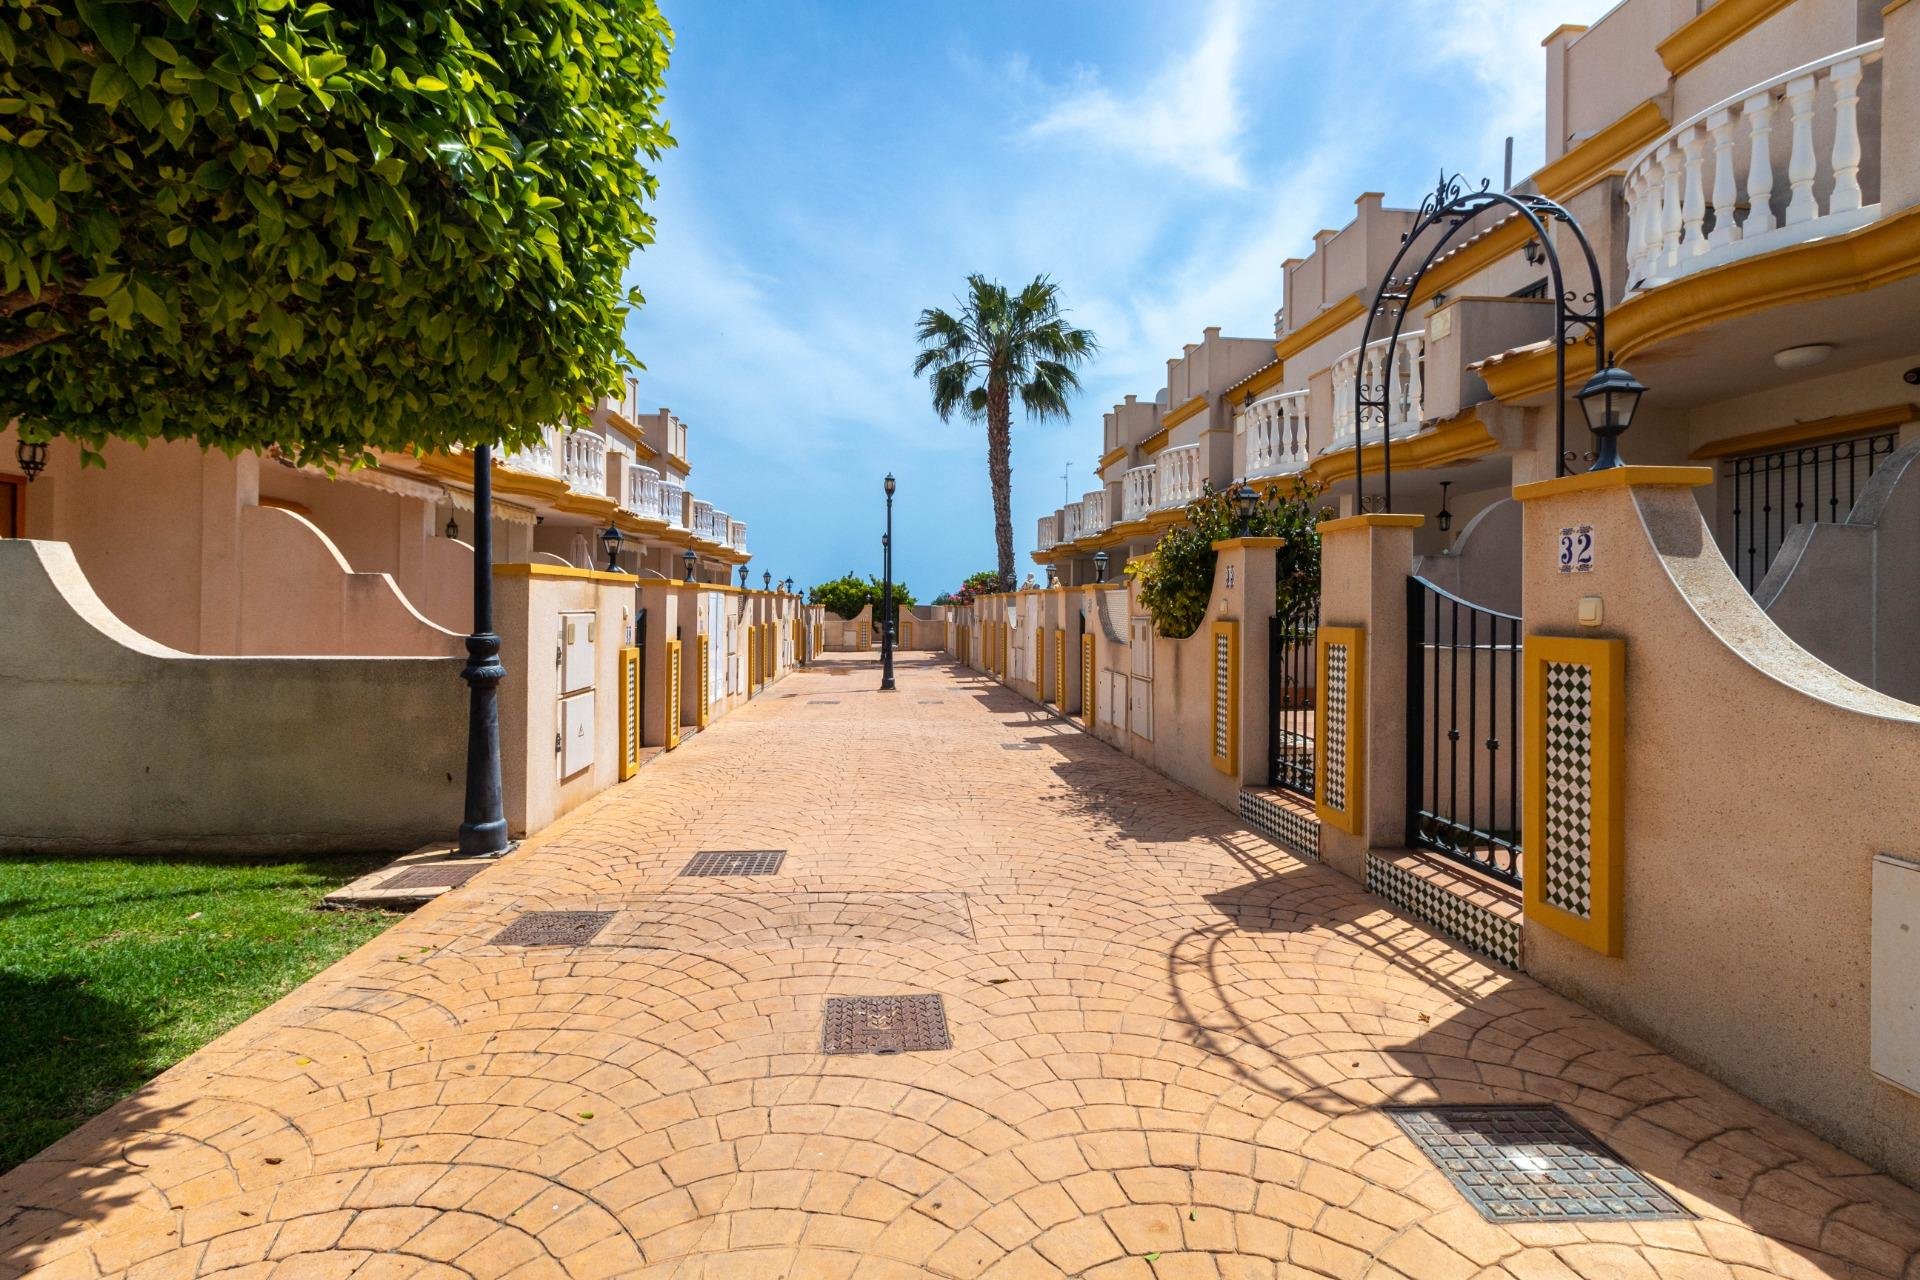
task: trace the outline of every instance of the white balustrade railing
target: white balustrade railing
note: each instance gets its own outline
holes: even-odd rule
[[[1245,428],[1245,470],[1248,477],[1288,473],[1300,470],[1310,463],[1308,437],[1308,391],[1299,390],[1269,396],[1251,403],[1242,411]]]
[[[735,550],[747,551],[747,526],[745,522],[729,519],[727,544]]]
[[[604,496],[606,492],[605,438],[597,432],[588,430],[570,430],[564,435],[562,443],[563,457],[563,479],[576,491]]]
[[[1071,542],[1082,536],[1081,522],[1083,513],[1081,504],[1075,503],[1062,508],[1061,541]]]
[[[1079,506],[1081,513],[1080,522],[1082,536],[1102,531],[1108,527],[1107,504],[1106,490],[1103,488],[1084,494]]]
[[[1163,449],[1156,458],[1157,469],[1155,507],[1161,509],[1183,507],[1202,496],[1202,477],[1200,463],[1200,445],[1196,443]]]
[[[692,503],[691,530],[696,536],[712,539],[714,526],[714,510],[711,503],[696,499]]]
[[[1038,549],[1045,550],[1055,545],[1058,540],[1057,536],[1058,522],[1057,517],[1053,515],[1038,518],[1036,545]]]
[[[722,510],[716,509],[711,514],[711,534],[712,540],[721,545],[729,545],[729,541],[732,522],[729,514]]]
[[[1863,225],[1879,217],[1878,190],[1863,190],[1861,172],[1878,173],[1880,144],[1878,127],[1862,137],[1860,104],[1864,80],[1877,73],[1884,42],[1875,40],[1814,61],[1726,99],[1681,124],[1629,162],[1624,187],[1628,208],[1627,254],[1629,289],[1644,289],[1707,267]]]
[[[557,476],[561,474],[556,465],[556,449],[561,433],[560,428],[553,426],[542,427],[541,441],[537,444],[505,452],[502,456],[502,466],[518,471],[548,476]]]
[[[1122,505],[1123,519],[1129,521],[1144,518],[1154,507],[1155,474],[1158,468],[1152,463],[1142,466],[1131,468],[1124,472],[1122,478]]]
[[[651,518],[656,515],[659,507],[658,489],[660,473],[653,468],[635,464],[629,466],[626,473],[627,491],[624,506],[629,510]]]
[[[1418,431],[1422,420],[1425,342],[1425,332],[1401,333],[1393,358],[1390,387],[1386,368],[1389,339],[1382,338],[1343,354],[1332,367],[1332,387],[1334,410],[1330,450],[1354,447],[1357,407],[1355,379],[1357,371],[1365,383],[1369,400],[1382,398],[1380,391],[1384,386],[1387,405],[1387,429],[1396,437]],[[1383,438],[1381,423],[1369,421],[1364,438],[1372,443]]]
[[[657,485],[659,504],[658,517],[674,528],[687,528],[687,519],[685,509],[686,488],[682,485],[663,479]]]

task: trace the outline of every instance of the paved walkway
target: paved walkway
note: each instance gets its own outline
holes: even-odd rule
[[[902,663],[899,693],[879,696],[869,661],[790,678],[466,887],[435,903],[0,1183],[0,1275],[167,1277],[496,1276],[1113,1278],[1371,1276],[1661,1280],[1920,1275],[1920,1198],[1561,999],[1436,940],[1328,870],[1292,860],[1220,811],[990,684],[918,655]],[[1498,1099],[1554,1101],[1678,1195],[1698,1220],[1506,1229],[1486,1224],[1383,1114],[1380,1104]],[[953,1026],[950,1052],[822,1057],[822,1008],[828,995],[939,993]],[[619,909],[594,945],[506,949],[489,939],[523,910]],[[787,849],[773,878],[676,879],[699,849]]]

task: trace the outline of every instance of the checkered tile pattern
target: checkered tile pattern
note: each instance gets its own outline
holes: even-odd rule
[[[1520,934],[1518,921],[1503,918],[1444,889],[1429,880],[1377,855],[1368,855],[1366,887],[1428,925],[1465,946],[1509,967],[1520,968]]]
[[[1326,687],[1324,691],[1325,719],[1325,802],[1329,808],[1344,812],[1346,805],[1345,786],[1347,767],[1347,744],[1348,646],[1341,644],[1328,645],[1326,663]]]
[[[1591,917],[1592,715],[1592,668],[1587,665],[1547,662],[1543,736],[1545,747],[1544,823],[1543,858],[1544,870],[1543,899],[1549,904],[1583,918]]]
[[[1214,637],[1213,726],[1213,753],[1216,759],[1227,760],[1231,754],[1230,732],[1231,710],[1230,706],[1232,646],[1229,635],[1219,634]]]
[[[1295,855],[1314,861],[1320,861],[1319,843],[1320,823],[1312,814],[1265,793],[1243,790],[1238,794],[1238,813],[1253,829]]]

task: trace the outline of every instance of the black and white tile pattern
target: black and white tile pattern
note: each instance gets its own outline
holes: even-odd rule
[[[1238,796],[1238,813],[1253,829],[1295,855],[1314,861],[1320,861],[1319,839],[1321,826],[1317,818],[1270,795],[1242,789]]]
[[[1230,705],[1232,649],[1231,636],[1218,632],[1214,637],[1213,750],[1214,758],[1225,761],[1231,758],[1230,726],[1232,713]]]
[[[1366,887],[1453,940],[1508,967],[1520,968],[1520,931],[1518,921],[1500,916],[1383,857],[1370,854],[1367,860]]]
[[[1545,902],[1582,918],[1591,918],[1592,835],[1592,668],[1582,664],[1547,662],[1545,684],[1543,870],[1542,896]]]
[[[1348,646],[1344,644],[1329,644],[1327,649],[1324,730],[1326,755],[1324,795],[1326,806],[1341,813],[1346,810],[1345,786],[1347,770],[1347,748]]]

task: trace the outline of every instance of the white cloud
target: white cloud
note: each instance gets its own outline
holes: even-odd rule
[[[1237,88],[1245,25],[1243,0],[1216,0],[1194,47],[1146,81],[1135,93],[1115,93],[1093,71],[1083,73],[1072,87],[1057,92],[1045,112],[1026,128],[1026,137],[1037,140],[1064,139],[1168,169],[1224,187],[1244,188],[1248,181],[1238,144],[1245,123]],[[1022,60],[1010,69],[1017,78],[1026,78],[1027,66]]]

